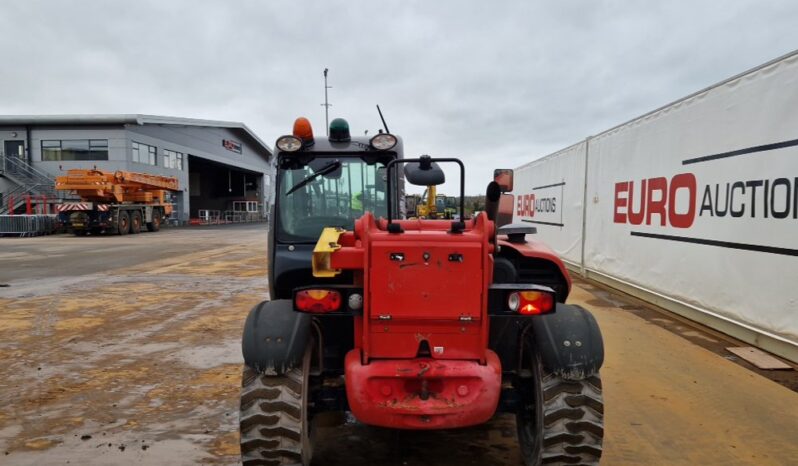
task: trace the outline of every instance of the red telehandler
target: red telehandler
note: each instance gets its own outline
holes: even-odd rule
[[[499,411],[516,415],[519,446],[525,464],[597,464],[602,453],[603,401],[599,370],[603,361],[603,341],[595,318],[583,308],[564,304],[572,284],[561,259],[532,237],[534,227],[512,223],[512,170],[498,170],[486,193],[486,210],[475,218],[462,221],[399,218],[403,181],[420,186],[435,186],[445,182],[439,162],[460,165],[460,219],[464,217],[464,166],[460,160],[445,158],[402,159],[402,140],[386,131],[368,139],[350,137],[348,124],[339,118],[331,122],[329,139],[314,138],[308,120],[299,118],[292,134],[277,139],[277,197],[269,238],[270,300],[257,305],[248,315],[243,334],[244,369],[240,405],[241,452],[243,464],[310,465],[315,417],[326,411],[349,411],[362,423],[390,428],[423,430],[457,428],[484,423]]]

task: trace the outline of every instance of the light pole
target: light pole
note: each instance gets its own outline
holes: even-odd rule
[[[325,68],[323,73],[324,75],[324,81],[325,103],[320,105],[325,106],[325,126],[328,138],[329,136],[329,116],[328,114],[329,108],[333,105],[328,103],[328,89],[333,88],[327,85],[328,68]]]

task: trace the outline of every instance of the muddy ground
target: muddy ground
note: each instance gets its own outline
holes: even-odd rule
[[[237,409],[241,362],[239,343],[241,326],[249,308],[267,296],[266,261],[266,233],[263,225],[165,230],[155,234],[85,238],[66,236],[0,240],[0,285],[0,318],[0,463],[5,465],[238,464]],[[798,395],[790,389],[796,377],[784,374],[777,384],[721,352],[724,345],[735,342],[590,285],[577,282],[571,300],[595,312],[604,332],[607,355],[603,372],[606,408],[605,464],[795,464],[798,453]],[[400,432],[366,427],[350,419],[345,425],[319,428],[314,465],[482,465],[519,464],[514,420],[502,415],[482,427],[446,432]]]

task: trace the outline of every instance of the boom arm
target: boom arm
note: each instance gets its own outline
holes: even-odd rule
[[[179,187],[177,178],[157,175],[123,171],[109,172],[98,170],[71,169],[63,176],[56,177],[55,190],[73,191],[85,201],[91,201],[113,203],[135,202],[164,204],[166,191],[177,191]]]

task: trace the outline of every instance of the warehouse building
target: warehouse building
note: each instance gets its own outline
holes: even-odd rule
[[[272,150],[243,123],[134,114],[120,115],[0,116],[0,212],[25,209],[25,197],[33,194],[34,202],[52,198],[54,178],[73,168],[139,172],[178,177],[180,191],[173,194],[172,201],[175,205],[174,220],[182,223],[212,213],[222,213],[245,208],[263,218],[267,216],[273,177]]]

